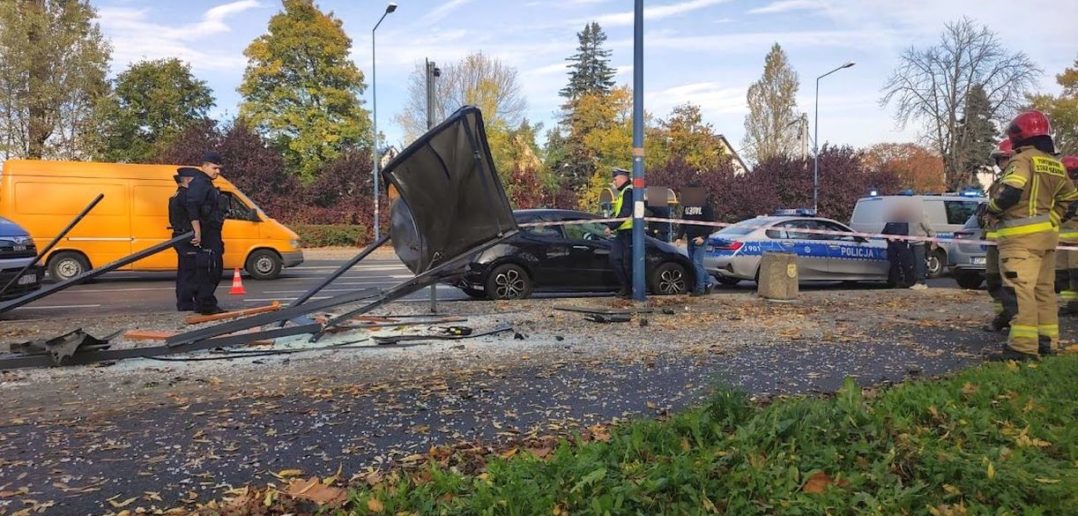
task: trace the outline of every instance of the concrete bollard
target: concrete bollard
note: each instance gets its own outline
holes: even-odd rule
[[[797,262],[797,255],[788,253],[766,252],[761,259],[757,292],[760,297],[771,300],[787,301],[796,299],[799,292]]]

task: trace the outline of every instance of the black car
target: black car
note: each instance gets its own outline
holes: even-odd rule
[[[558,291],[614,291],[619,287],[609,262],[611,241],[604,234],[604,225],[598,222],[560,226],[527,227],[507,241],[475,256],[461,281],[456,285],[472,298],[519,299],[526,298],[535,290]],[[685,294],[693,283],[693,269],[688,257],[675,245],[645,236],[647,286],[650,292],[657,294]],[[513,211],[518,224],[596,219],[598,215],[570,210],[536,209]]]

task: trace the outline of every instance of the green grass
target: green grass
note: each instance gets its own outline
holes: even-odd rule
[[[545,461],[525,454],[508,459],[491,458],[483,475],[470,476],[434,467],[352,493],[348,509],[360,514],[384,507],[384,513],[455,514],[701,514],[715,511],[730,514],[984,514],[1078,514],[1078,355],[1068,355],[1032,365],[992,364],[969,370],[950,378],[909,383],[878,393],[865,393],[850,381],[832,398],[792,398],[759,407],[737,392],[719,391],[706,406],[660,421],[643,421],[615,428],[608,442],[571,443],[563,441]]]

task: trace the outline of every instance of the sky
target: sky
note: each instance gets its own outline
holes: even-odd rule
[[[747,87],[761,76],[765,54],[776,41],[783,47],[800,79],[798,110],[807,113],[812,124],[816,77],[850,60],[857,64],[819,81],[819,141],[864,147],[883,142],[916,141],[919,127],[898,127],[891,107],[880,106],[881,89],[905,48],[934,45],[945,23],[966,16],[993,29],[1008,49],[1024,52],[1044,70],[1038,90],[1058,94],[1054,76],[1078,58],[1077,1],[1029,0],[1024,2],[985,0],[645,0],[644,73],[645,110],[661,119],[675,106],[689,101],[700,106],[704,117],[738,149],[742,146]],[[377,31],[377,124],[390,143],[403,147],[403,130],[393,121],[406,102],[408,75],[426,58],[443,64],[480,51],[516,68],[528,103],[527,118],[552,128],[561,99],[557,93],[567,82],[566,59],[575,52],[578,31],[589,21],[597,21],[606,32],[619,84],[633,83],[633,2],[629,0],[398,0],[396,12],[387,16]],[[113,47],[112,75],[138,60],[177,57],[190,63],[195,75],[209,84],[217,100],[214,116],[227,119],[237,113],[240,97],[237,92],[246,64],[243,49],[266,30],[269,18],[281,9],[280,0],[90,0],[98,10],[101,28]],[[371,109],[371,30],[388,4],[382,0],[318,0],[316,5],[338,17],[353,42],[352,58],[366,76],[365,108]]]

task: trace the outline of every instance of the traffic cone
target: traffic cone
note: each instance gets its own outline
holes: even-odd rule
[[[234,269],[234,274],[231,288],[229,292],[230,295],[246,295],[246,291],[242,283],[240,270],[238,267]]]

